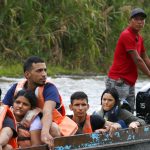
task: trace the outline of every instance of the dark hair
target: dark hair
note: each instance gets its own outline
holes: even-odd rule
[[[109,89],[105,89],[101,96],[101,105],[102,103],[103,95],[106,93],[108,93],[112,95],[112,96],[115,100],[115,105],[116,105],[120,106],[120,102],[119,95],[116,89],[114,88],[107,88]]]
[[[27,58],[24,63],[23,68],[23,70],[24,72],[31,69],[33,63],[44,63],[44,60],[43,60],[37,56],[32,56],[28,58]]]
[[[72,97],[70,99],[71,105],[75,99],[86,99],[86,100],[88,104],[88,97],[85,93],[81,91],[78,91],[74,93],[70,96]]]
[[[35,93],[29,90],[27,90],[29,91],[22,90],[18,91],[18,92],[14,98],[14,103],[15,101],[19,96],[23,96],[28,99],[29,103],[30,103],[32,108],[35,108],[37,105],[37,99]]]

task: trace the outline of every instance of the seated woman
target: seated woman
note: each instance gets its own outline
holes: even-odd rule
[[[101,108],[93,114],[97,114],[104,118],[106,120],[112,122],[117,122],[121,125],[120,128],[122,127],[123,128],[127,127],[136,129],[137,128],[140,126],[145,125],[145,121],[133,115],[132,113],[125,109],[121,108],[120,103],[119,96],[117,90],[114,88],[109,88],[111,89],[106,89],[103,93],[101,97]]]
[[[33,92],[29,91],[20,90],[17,94],[14,99],[13,105],[13,109],[12,110],[16,119],[17,123],[18,135],[17,143],[18,141],[18,146],[22,148],[31,146],[40,145],[42,144],[41,139],[41,131],[42,127],[40,118],[42,114],[40,109],[36,107],[37,100],[35,95]]]

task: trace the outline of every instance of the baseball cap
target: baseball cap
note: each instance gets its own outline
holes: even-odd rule
[[[142,15],[145,19],[147,16],[143,9],[140,8],[136,8],[132,10],[130,16],[130,18],[133,18],[138,15]]]

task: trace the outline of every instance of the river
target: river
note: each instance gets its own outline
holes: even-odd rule
[[[100,97],[105,88],[105,82],[104,84],[105,76],[65,76],[58,76],[55,78],[48,77],[48,79],[56,85],[63,99],[67,113],[68,114],[72,114],[72,112],[70,111],[68,106],[69,104],[71,94],[76,91],[83,91],[88,95],[90,107],[88,112],[91,113],[95,110],[100,106]],[[0,80],[0,87],[2,90],[2,99],[9,88],[12,84],[20,80],[22,80],[22,78],[11,78],[1,77]],[[150,80],[148,79],[139,79],[136,84],[135,87],[136,93],[144,86],[150,82]]]

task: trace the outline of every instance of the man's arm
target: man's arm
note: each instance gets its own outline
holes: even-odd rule
[[[150,71],[147,65],[143,59],[142,60],[142,56],[141,58],[138,53],[136,53],[138,52],[134,50],[130,50],[129,53],[131,57],[136,65],[143,73],[149,77],[150,77]],[[145,58],[146,60],[148,59],[146,58]]]
[[[149,69],[150,71],[150,60],[147,54],[145,53],[147,52],[143,52],[141,55],[142,58]]]
[[[50,101],[45,101],[43,109],[42,125],[43,127],[41,133],[41,138],[42,142],[43,142],[49,145],[49,146],[53,146],[53,138],[50,133],[50,129],[52,124],[52,113],[55,107],[56,107],[56,103],[54,101],[48,100]]]

